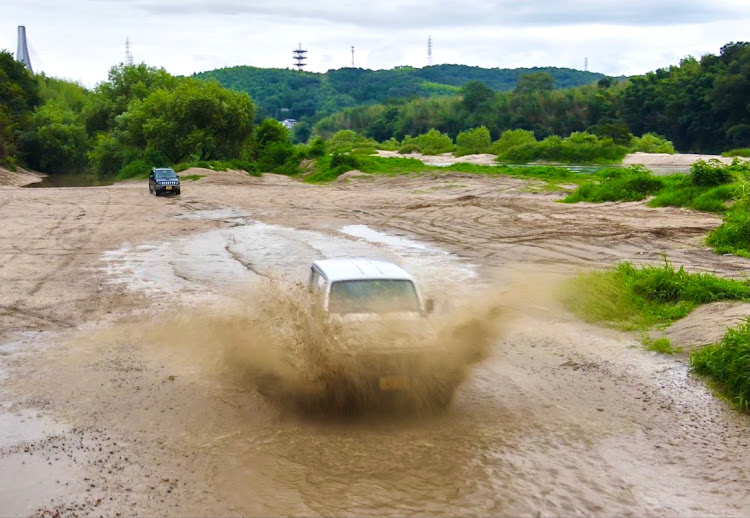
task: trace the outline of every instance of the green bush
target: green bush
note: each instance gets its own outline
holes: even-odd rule
[[[577,164],[596,163],[604,164],[620,162],[628,152],[628,148],[615,144],[611,138],[601,138],[587,133],[575,132],[565,139],[555,136],[548,137],[542,141],[517,145],[510,148],[499,156],[500,161],[512,163],[528,163],[534,161],[546,161]]]
[[[597,203],[611,201],[639,201],[663,188],[663,181],[641,166],[632,166],[626,169],[616,168],[603,169],[594,174],[595,182],[584,184],[561,201],[565,203],[575,203],[584,201]]]
[[[721,226],[710,232],[705,242],[717,253],[723,254],[727,253],[745,257],[750,257],[750,206],[746,200],[734,205],[727,214]]]
[[[326,143],[321,137],[315,137],[307,142],[307,150],[306,154],[308,158],[318,158],[323,157],[326,153]]]
[[[636,267],[627,262],[622,262],[614,268],[581,274],[570,281],[563,287],[563,300],[567,307],[576,314],[590,322],[604,322],[615,327],[629,329],[645,328],[658,323],[668,323],[684,317],[700,304],[724,300],[750,300],[750,285],[745,281],[721,278],[710,274],[689,274],[682,267],[677,271],[666,260],[664,265]]]
[[[730,150],[722,153],[722,156],[727,157],[750,157],[750,148],[739,148],[737,149]]]
[[[503,132],[498,140],[493,143],[490,148],[490,152],[497,155],[503,154],[505,152],[514,147],[526,144],[534,144],[537,142],[533,131],[518,129],[516,130],[507,130]]]
[[[700,186],[716,186],[727,183],[732,182],[732,167],[724,164],[716,159],[711,159],[707,162],[699,160],[691,166],[691,176],[693,184]],[[738,163],[735,158],[735,165]]]
[[[330,163],[330,170],[336,170],[340,168],[345,168],[344,172],[356,169],[359,167],[360,163],[358,159],[354,156],[348,154],[344,154],[336,151],[337,152],[332,153]]]
[[[634,137],[632,141],[631,148],[633,152],[658,153],[663,153],[674,154],[676,151],[671,141],[669,141],[662,137],[653,133],[647,133],[640,137]]]
[[[362,148],[375,149],[378,144],[375,140],[366,137],[351,130],[340,130],[333,135],[327,142],[327,147],[331,152],[338,151],[342,153],[350,152],[357,148]]]
[[[692,369],[698,374],[710,376],[722,392],[727,395],[738,408],[744,411],[750,410],[750,317],[744,323],[733,329],[729,329],[720,343],[707,346],[691,354],[690,361]]]
[[[392,137],[387,140],[380,143],[377,147],[377,149],[385,150],[390,151],[398,151],[402,144],[394,138]]]
[[[431,129],[426,133],[418,136],[415,140],[420,152],[426,155],[437,155],[454,151],[455,147],[451,138],[447,135],[442,133],[435,129]]]
[[[484,126],[476,128],[459,133],[456,139],[457,149],[456,156],[461,156],[471,154],[478,154],[488,152],[491,144],[491,138],[489,130]]]
[[[152,167],[149,163],[142,159],[140,159],[129,163],[119,171],[115,178],[118,181],[136,178],[148,178],[151,171]]]
[[[415,143],[411,143],[411,142],[401,146],[398,150],[399,155],[400,154],[410,154],[414,152],[419,152],[419,146]]]

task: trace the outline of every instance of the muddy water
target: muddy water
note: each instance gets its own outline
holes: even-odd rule
[[[750,420],[732,413],[674,360],[643,351],[628,336],[579,324],[558,311],[550,295],[555,280],[539,271],[504,277],[499,290],[481,291],[494,286],[496,276],[432,246],[356,224],[315,232],[259,223],[248,213],[218,209],[189,215],[224,222],[223,229],[166,241],[159,235],[147,246],[126,246],[103,255],[103,270],[112,281],[151,298],[161,312],[154,317],[138,315],[124,324],[77,334],[54,362],[39,363],[32,394],[44,394],[50,407],[64,409],[65,426],[95,430],[83,443],[98,446],[72,456],[75,461],[93,455],[85,475],[102,495],[116,500],[88,510],[93,514],[215,515],[518,516],[666,516],[745,515],[749,513]],[[305,413],[262,395],[243,372],[269,350],[293,316],[293,304],[266,306],[268,283],[302,283],[313,259],[341,256],[368,256],[398,262],[414,274],[447,315],[456,313],[462,299],[477,295],[470,315],[481,324],[495,301],[487,293],[503,293],[503,329],[488,358],[474,366],[450,407],[442,413],[417,413],[378,408],[351,416]],[[74,486],[78,468],[67,471],[64,460],[42,473],[43,464],[30,466],[29,480],[40,480],[39,487],[18,487],[0,497],[22,510],[59,502],[57,479]],[[60,430],[43,414],[21,411],[2,428],[14,431],[33,418],[32,430],[53,438]],[[29,442],[11,434],[2,466],[15,466],[17,451]],[[252,327],[244,323],[263,314],[261,330],[278,332],[255,341]],[[226,355],[227,345],[234,345],[241,354]],[[99,459],[102,448],[112,456]]]

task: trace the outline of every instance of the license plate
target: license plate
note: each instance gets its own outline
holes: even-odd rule
[[[386,391],[391,390],[405,390],[409,388],[409,379],[405,377],[397,376],[393,376],[389,377],[381,377],[379,380],[379,386],[380,390]]]
[[[172,186],[166,186],[166,190],[172,190]]]

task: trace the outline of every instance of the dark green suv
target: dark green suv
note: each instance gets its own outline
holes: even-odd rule
[[[164,194],[172,193],[179,196],[181,191],[180,179],[172,168],[153,168],[149,178],[149,192],[157,196]]]

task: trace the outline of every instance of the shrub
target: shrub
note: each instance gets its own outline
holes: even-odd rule
[[[744,323],[733,329],[727,331],[720,343],[707,346],[694,352],[690,358],[691,367],[696,373],[709,376],[714,380],[720,391],[727,395],[736,406],[744,411],[750,410],[750,317]]]
[[[379,144],[374,140],[366,137],[351,130],[340,130],[333,135],[327,142],[327,147],[331,152],[336,151],[344,153],[349,152],[356,148],[365,148],[374,149]]]
[[[746,257],[750,257],[750,206],[746,200],[734,205],[727,214],[721,226],[715,229],[707,235],[706,243],[713,248],[716,253],[727,253]]]
[[[459,133],[456,139],[457,149],[456,155],[459,156],[471,154],[487,153],[491,144],[491,138],[489,130],[484,126],[476,128]]]
[[[151,171],[152,166],[142,158],[131,162],[121,169],[116,176],[116,180],[120,181],[123,180],[135,178],[147,178]]]
[[[689,274],[682,267],[677,271],[666,260],[664,265],[636,267],[624,261],[612,269],[595,271],[579,275],[564,286],[563,299],[567,307],[587,321],[607,323],[616,327],[630,329],[647,327],[659,323],[667,323],[684,317],[698,305],[721,300],[750,300],[750,287],[747,282],[722,278],[709,274]]]
[[[663,188],[663,181],[641,166],[632,166],[626,169],[614,168],[604,169],[594,174],[599,182],[584,184],[561,201],[568,203],[575,203],[583,201],[594,202],[619,201],[639,201]]]
[[[516,146],[527,144],[533,144],[537,142],[533,131],[518,129],[516,130],[507,130],[503,132],[498,140],[493,143],[490,148],[491,153],[499,155]]]
[[[517,145],[510,148],[499,156],[500,160],[513,163],[527,163],[533,161],[547,161],[567,163],[613,163],[620,162],[628,152],[627,147],[615,144],[611,137],[600,138],[591,134],[580,132],[574,132],[568,138],[563,139],[558,136],[550,136],[542,141]]]
[[[338,152],[334,152],[331,156],[330,167],[328,167],[332,170],[337,170],[340,168],[345,168],[344,172],[356,169],[359,167],[359,162],[356,157],[351,155],[345,154]]]
[[[676,151],[671,141],[669,141],[662,137],[653,133],[647,133],[640,137],[634,137],[631,146],[632,151],[650,153],[663,153],[674,154]]]
[[[455,149],[452,139],[447,135],[442,133],[435,129],[431,129],[427,133],[420,135],[415,139],[420,152],[426,155],[434,155],[451,152]]]
[[[402,144],[394,138],[392,136],[391,138],[381,143],[377,147],[377,149],[392,151],[398,151]]]
[[[716,159],[711,159],[707,162],[699,160],[691,166],[691,176],[693,184],[700,186],[715,186],[731,182],[732,181],[731,166],[726,165]],[[735,158],[735,164],[738,162]]]
[[[750,157],[750,148],[739,148],[737,149],[730,150],[722,153],[722,156],[727,157]]]
[[[308,158],[318,158],[323,157],[326,153],[326,143],[321,137],[315,137],[307,142],[307,150],[306,154]]]

